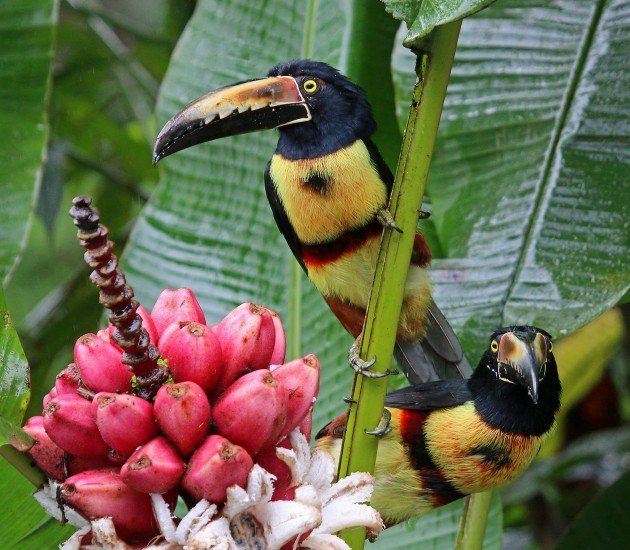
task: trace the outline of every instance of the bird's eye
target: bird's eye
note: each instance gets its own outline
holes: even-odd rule
[[[496,353],[498,351],[499,347],[497,340],[492,340],[490,347],[491,351],[494,353]]]
[[[317,82],[312,79],[308,79],[310,80],[306,80],[303,84],[303,88],[307,93],[311,94],[315,92],[318,88]]]

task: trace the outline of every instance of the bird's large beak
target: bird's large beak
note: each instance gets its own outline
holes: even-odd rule
[[[222,88],[205,95],[189,104],[167,122],[157,137],[153,154],[154,165],[163,158],[171,154],[197,144],[215,139],[259,130],[270,129],[290,124],[311,120],[310,109],[304,100],[297,82],[292,76],[278,76],[249,81]]]
[[[509,382],[523,386],[534,403],[538,402],[538,391],[539,381],[544,375],[544,371],[547,359],[547,342],[542,334],[537,333],[533,339],[528,335],[523,335],[513,332],[508,332],[501,337],[498,353],[498,368],[499,378]]]

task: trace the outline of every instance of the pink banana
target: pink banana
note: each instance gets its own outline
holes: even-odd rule
[[[267,370],[257,370],[239,378],[227,389],[216,403],[213,410],[214,422],[220,434],[226,437],[235,443],[244,447],[249,453],[253,455],[263,448],[275,443],[284,427],[287,419],[287,393],[281,383]]]
[[[128,394],[117,394],[102,392],[96,395],[93,401],[96,405],[96,424],[103,439],[117,454],[109,457],[116,461],[121,460],[122,462],[134,452],[137,447],[147,442],[156,436],[158,430],[153,413],[153,406],[144,399]]]
[[[118,535],[127,542],[135,544],[143,544],[158,533],[153,517],[150,495],[144,493],[136,492],[124,483],[120,475],[114,469],[102,469],[85,471],[67,478],[61,489],[61,499],[88,519],[94,519],[111,516]]]
[[[225,390],[234,380],[243,375],[254,370],[268,368],[276,343],[275,330],[272,312],[261,306],[250,303],[244,303],[227,315],[215,328],[215,332],[221,344],[224,366],[223,372],[219,382],[217,394]],[[281,355],[279,349],[277,356]]]
[[[86,387],[95,392],[128,392],[131,388],[132,372],[122,362],[121,350],[113,344],[106,342],[94,334],[86,334],[77,340],[74,349],[75,364],[80,372],[81,378]]]
[[[231,443],[226,439],[217,435],[212,435],[207,438],[190,459],[182,484],[185,490],[197,500],[204,498],[213,503],[221,503],[226,500],[227,488],[233,485],[245,487],[249,472],[253,466],[253,460],[245,449]]]
[[[156,437],[134,452],[126,463],[121,468],[121,477],[125,483],[137,491],[147,493],[164,493],[177,486],[184,474],[186,467],[184,461],[173,446],[163,437]]]
[[[270,365],[277,365],[285,363],[286,345],[286,339],[285,334],[280,317],[274,311],[268,310],[272,316],[272,319],[275,331],[275,336],[274,347],[269,361]]]
[[[164,434],[177,448],[184,457],[190,456],[206,436],[212,416],[208,399],[201,387],[193,382],[183,382],[178,384],[166,384],[159,389],[154,402],[154,414],[160,429]]]
[[[83,385],[80,373],[75,364],[71,363],[57,375],[54,387],[58,395],[69,393],[76,394],[77,389]]]
[[[274,366],[271,369],[273,376],[282,383],[287,401],[287,419],[280,435],[287,435],[298,426],[313,406],[319,389],[320,367],[319,361],[315,355],[310,354],[302,358],[294,360],[284,365]]]
[[[66,476],[64,465],[64,458],[65,452],[53,442],[47,434],[44,428],[42,416],[35,416],[30,418],[22,429],[35,440],[34,444],[27,451],[38,467],[50,477],[59,481],[63,481]]]
[[[74,455],[89,458],[105,457],[108,447],[102,438],[96,425],[95,419],[91,411],[91,402],[75,394],[63,394],[51,399],[43,413],[44,418],[43,422],[46,432],[53,441],[64,450]]]
[[[167,327],[174,322],[193,322],[205,324],[205,317],[193,291],[187,288],[181,288],[176,290],[170,289],[163,290],[156,302],[151,313],[151,317],[158,335],[160,337]]]
[[[159,348],[162,357],[167,360],[169,369],[176,382],[193,381],[203,388],[205,392],[210,392],[218,381],[222,367],[222,355],[220,343],[210,327],[198,323],[176,322],[168,326],[161,336]]]

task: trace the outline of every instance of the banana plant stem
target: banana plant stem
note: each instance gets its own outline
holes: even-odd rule
[[[475,493],[467,498],[464,504],[455,546],[455,550],[481,550],[483,545],[492,495],[491,492]]]
[[[373,372],[385,372],[390,366],[403,299],[403,294],[418,218],[418,208],[421,204],[447,86],[457,43],[461,22],[454,22],[436,28],[428,37],[421,50],[416,52],[418,80],[414,90],[395,179],[390,199],[389,209],[397,225],[403,230],[402,234],[389,230],[384,231],[364,326],[360,357],[365,360],[376,356]],[[354,380],[352,397],[341,455],[338,474],[340,478],[355,472],[374,472],[378,439],[364,433],[377,427],[382,415],[387,387],[387,378],[370,379],[358,374]],[[343,531],[340,535],[353,550],[363,549],[366,530],[357,528]]]

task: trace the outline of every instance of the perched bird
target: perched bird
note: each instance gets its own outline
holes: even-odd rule
[[[529,465],[539,450],[542,438],[551,428],[560,403],[561,388],[550,335],[543,330],[529,326],[512,326],[494,332],[477,368],[468,380],[440,380],[396,390],[388,394],[386,402],[390,416],[390,430],[379,442],[375,473],[376,482],[371,504],[379,511],[386,524],[391,525],[423,514],[469,494],[499,487],[520,475]],[[315,446],[338,458],[345,425],[345,414],[321,429]]]
[[[360,336],[376,263],[383,226],[398,230],[387,208],[394,177],[371,139],[377,127],[363,91],[335,69],[321,62],[301,60],[288,62],[273,67],[266,78],[244,82],[212,92],[189,104],[166,124],[158,136],[154,150],[154,163],[171,154],[196,144],[226,136],[264,129],[279,128],[277,148],[265,170],[266,192],[276,223],[301,266],[347,331],[356,338]],[[412,383],[451,377],[468,376],[471,372],[456,336],[432,299],[427,269],[431,256],[422,234],[417,232],[415,238],[397,334],[396,356],[401,367]],[[369,376],[371,363],[358,359],[357,341],[351,351],[351,366]]]

